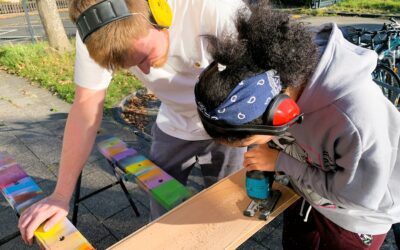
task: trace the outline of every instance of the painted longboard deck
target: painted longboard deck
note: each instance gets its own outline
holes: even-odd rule
[[[44,197],[43,192],[33,179],[14,161],[10,155],[5,152],[0,152],[0,191],[16,212],[17,214],[21,214],[23,210],[27,208]],[[42,249],[51,250],[90,250],[94,249],[93,247],[75,227],[69,220],[65,218],[58,223],[51,229],[47,232],[44,232],[41,225],[34,233],[36,239],[38,244]]]
[[[127,144],[118,138],[113,136],[108,136],[108,137],[101,139],[97,145],[100,153],[110,161],[113,166],[120,169],[125,175],[126,179],[132,179],[131,176],[139,186],[142,189],[155,199],[158,203],[168,210],[170,210],[189,198],[191,195],[187,188],[151,161],[134,149],[128,147]]]
[[[296,201],[299,197],[294,191],[287,187],[276,183],[273,184],[273,188],[281,191],[282,195],[267,221],[258,220],[257,217],[244,217],[243,212],[250,203],[250,199],[247,197],[245,189],[245,170],[241,170],[199,193],[186,202],[177,207],[155,221],[140,229],[109,248],[113,250],[117,250],[132,249],[132,245],[136,249],[208,249],[212,250],[221,249],[235,249],[265,225],[269,223],[287,208]]]

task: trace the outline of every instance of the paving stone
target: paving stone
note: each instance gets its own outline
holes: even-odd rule
[[[275,230],[260,242],[263,246],[267,247],[268,249],[279,250],[283,249],[282,244],[282,231],[280,230]]]
[[[40,250],[39,246],[36,244],[34,244],[31,246],[26,245],[23,241],[21,237],[17,237],[12,240],[1,246],[0,245],[0,250]]]
[[[255,234],[251,237],[254,239],[259,242],[260,242],[268,238],[270,234],[276,230],[277,230],[281,231],[282,229],[283,215],[281,214],[273,220],[273,221],[266,225],[262,228]]]
[[[105,115],[101,125],[100,134],[107,134],[116,136],[128,143],[132,141],[136,140],[137,136],[128,128],[124,126],[112,119],[112,117]]]
[[[57,180],[56,175],[53,173],[51,171],[48,167],[44,166],[41,162],[40,164],[38,163],[38,164],[31,165],[29,166],[31,167],[25,168],[25,170],[29,176],[30,175],[35,181],[39,183],[46,180],[50,180],[54,182],[58,181]]]
[[[269,249],[261,245],[257,242],[251,239],[249,239],[237,248],[237,250],[262,250]]]
[[[77,225],[76,227],[89,242],[97,242],[109,235],[109,231],[108,230],[95,216],[90,213],[88,209],[84,206],[80,206],[79,209],[77,220]],[[72,211],[69,213],[72,214]]]
[[[114,235],[120,240],[125,237],[129,235],[139,229],[145,225],[149,222],[149,214],[148,209],[144,207],[139,204],[138,209],[141,215],[139,218],[135,216],[131,207],[127,208],[111,217],[106,219],[104,222],[104,224],[112,233]]]
[[[4,151],[13,156],[14,159],[16,159],[22,155],[28,152],[29,153],[31,153],[27,147],[19,140],[15,141],[13,141],[13,143],[8,144],[4,145],[0,145],[0,151]]]
[[[6,118],[2,116],[1,118],[0,116],[0,134],[12,135],[11,129],[9,125],[8,126],[8,121],[4,119]],[[0,108],[1,110],[1,106],[0,104]]]
[[[48,130],[59,139],[62,139],[64,132],[66,122],[66,118],[64,118],[64,114],[66,116],[67,114],[62,113],[62,118],[60,118],[54,117],[41,122],[41,126],[42,126]],[[53,114],[56,115],[58,114]]]
[[[48,121],[52,121],[64,119],[68,116],[68,112],[63,112],[59,110],[61,108],[53,106],[52,106],[47,103],[45,103],[41,102],[36,104],[28,110],[32,111],[27,114],[32,122],[36,122],[42,125],[43,125],[44,122]]]
[[[95,171],[101,171],[105,173],[108,176],[113,179],[115,179],[114,174],[112,168],[109,164],[107,160],[102,156],[100,158],[86,165],[83,174],[85,175]]]
[[[22,85],[17,87],[17,92],[26,97],[32,99],[36,99],[40,101],[41,102],[45,102],[43,101],[47,99],[46,97],[50,94],[49,93],[48,91],[43,89],[36,86],[30,85]]]
[[[51,151],[45,154],[40,155],[40,160],[47,166],[54,165],[58,165],[60,161],[61,153],[61,148],[57,148],[57,149]]]
[[[104,238],[97,242],[92,243],[92,244],[95,248],[100,250],[102,249],[106,249],[108,248],[117,242],[117,240],[114,236],[110,235],[109,235],[105,237]]]
[[[4,122],[9,126],[13,125],[13,129],[15,128],[21,129],[23,123],[25,122],[21,122],[26,119],[26,114],[23,113],[21,109],[18,109],[10,107],[10,105],[0,105],[1,114],[1,118],[3,122]]]
[[[92,192],[110,184],[114,182],[116,180],[112,179],[103,172],[98,170],[94,171],[93,171],[89,174],[84,175],[82,176],[81,187],[81,196],[84,196]]]
[[[62,148],[62,141],[54,137],[54,135],[34,134],[27,134],[22,137],[18,135],[17,135],[20,140],[36,155],[40,158],[43,157],[52,151],[59,150]]]
[[[35,100],[31,98],[28,98],[24,96],[20,95],[16,95],[14,96],[10,96],[10,104],[16,107],[16,108],[20,108],[22,112],[26,112],[24,111],[28,109],[30,110],[35,108],[36,105],[37,107],[38,102]]]
[[[83,203],[95,216],[101,220],[103,220],[117,213],[130,206],[129,202],[119,186],[114,186],[83,201]],[[88,189],[93,191],[97,189],[92,187]],[[89,190],[85,190],[83,191],[88,192]]]
[[[17,226],[18,224],[18,219],[14,211],[11,207],[7,205],[7,207],[5,207],[1,206],[0,213],[0,239],[1,239],[12,234],[19,231]]]
[[[15,136],[11,134],[9,134],[5,132],[0,132],[0,145],[4,146],[5,145],[18,143],[18,138]]]
[[[132,182],[124,182],[129,192],[131,197],[135,204],[138,203],[139,203],[148,209],[149,209],[149,203],[150,205],[149,196],[144,190],[140,189],[138,185]]]

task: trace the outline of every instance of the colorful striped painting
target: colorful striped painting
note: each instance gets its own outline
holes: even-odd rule
[[[20,214],[31,205],[44,197],[43,191],[41,189],[31,177],[27,175],[25,171],[20,167],[8,153],[4,152],[0,152],[0,190],[6,199],[17,213]],[[43,226],[40,226],[34,233],[37,242],[42,249],[48,249],[53,250],[57,249],[68,250],[89,250],[94,249],[93,247],[73,225],[66,217],[47,232],[44,233]]]
[[[146,192],[150,195],[161,205],[168,211],[190,197],[190,193],[187,188],[144,156],[140,154],[137,150],[128,147],[126,143],[116,137],[112,136],[101,140],[98,144],[99,151],[103,154],[114,167],[117,167],[125,173],[129,177],[133,176],[137,184]]]

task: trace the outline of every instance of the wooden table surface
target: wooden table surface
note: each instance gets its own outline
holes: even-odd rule
[[[247,196],[244,188],[245,182],[245,171],[244,169],[224,179],[199,193],[161,217],[118,242],[109,248],[114,250],[131,249],[234,249],[240,245],[260,229],[271,221],[297,200],[299,197],[292,189],[274,182],[273,188],[278,189],[282,192],[282,196],[267,221],[258,220],[257,217],[250,218],[243,215],[243,210],[245,210],[251,201]]]

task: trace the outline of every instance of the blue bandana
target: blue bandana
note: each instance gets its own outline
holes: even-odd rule
[[[225,122],[232,125],[242,125],[252,121],[263,114],[271,101],[281,90],[281,83],[276,71],[270,69],[269,71],[253,76],[242,81],[237,85],[223,102],[215,109],[208,112],[205,107],[201,102],[198,102],[198,109],[208,118]]]

